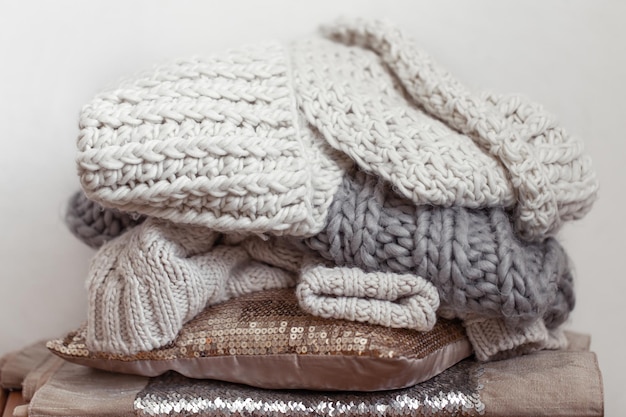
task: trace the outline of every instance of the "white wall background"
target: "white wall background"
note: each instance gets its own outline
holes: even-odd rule
[[[318,25],[340,15],[391,18],[438,60],[469,86],[504,92],[520,92],[546,105],[573,134],[583,138],[601,179],[601,196],[593,210],[584,220],[567,226],[560,236],[576,265],[578,303],[568,328],[592,334],[592,349],[597,352],[605,383],[607,416],[617,416],[626,413],[626,369],[624,365],[626,277],[623,271],[625,226],[626,112],[626,3],[618,1],[550,1],[540,0],[509,2],[499,0],[418,2],[414,1],[218,1],[8,1],[0,0],[0,355],[41,338],[55,337],[79,324],[87,317],[83,281],[92,251],[76,240],[65,228],[62,218],[66,200],[78,187],[73,159],[79,109],[98,91],[123,76],[176,57],[210,53],[263,39],[287,40],[313,32]]]

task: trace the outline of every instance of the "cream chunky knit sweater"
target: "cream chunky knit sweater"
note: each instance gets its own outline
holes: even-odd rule
[[[324,228],[327,211],[346,168],[353,164],[391,183],[400,194],[417,204],[448,206],[513,208],[517,233],[529,240],[539,240],[557,231],[564,221],[584,216],[596,197],[597,182],[588,157],[582,153],[582,143],[568,135],[542,108],[519,97],[471,92],[395,28],[382,22],[355,21],[338,23],[323,30],[326,36],[286,44],[262,44],[211,58],[199,58],[166,65],[97,96],[81,112],[77,163],[82,186],[89,197],[105,206],[185,223],[204,225],[218,231],[266,233],[310,237]]]

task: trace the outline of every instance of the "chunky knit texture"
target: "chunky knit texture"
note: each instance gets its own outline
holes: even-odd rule
[[[568,135],[556,121],[538,105],[517,96],[503,96],[485,93],[474,94],[444,70],[392,25],[380,21],[346,20],[324,28],[324,34],[345,45],[356,45],[350,52],[341,53],[337,47],[323,44],[307,54],[312,70],[295,72],[307,75],[307,85],[312,91],[322,85],[327,92],[320,97],[302,94],[309,103],[307,114],[321,118],[323,124],[327,124],[327,116],[333,114],[333,140],[326,136],[332,145],[348,152],[363,168],[379,175],[396,186],[401,194],[419,202],[415,195],[425,193],[417,186],[426,179],[432,193],[438,200],[429,202],[440,205],[484,206],[482,199],[501,199],[503,203],[516,202],[515,223],[518,233],[526,239],[540,239],[557,231],[563,221],[579,218],[588,212],[596,197],[598,185],[589,156],[582,154],[582,143]],[[509,187],[499,177],[503,171],[493,168],[493,162],[476,170],[485,158],[476,159],[460,146],[448,147],[444,141],[438,148],[445,153],[436,152],[438,137],[455,137],[453,130],[466,134],[484,151],[506,170]],[[388,78],[384,84],[379,70],[371,69],[383,65],[390,70],[413,101],[406,112],[398,112],[399,97],[392,101],[388,97],[393,85]],[[368,71],[350,73],[350,78],[345,70],[349,65],[322,65],[329,60],[344,60],[364,66]],[[370,100],[363,100],[362,85],[377,90]],[[428,115],[444,122],[447,126],[439,125],[418,114],[421,107]],[[419,122],[412,130],[398,129],[402,124]],[[351,132],[358,132],[360,141],[353,141]],[[374,51],[376,56],[367,55],[362,48]],[[324,82],[328,79],[347,81],[343,83]],[[485,171],[493,173],[498,180],[494,181]],[[398,134],[398,130],[410,132],[408,136]],[[479,204],[466,204],[466,200],[476,200]],[[436,170],[440,175],[423,175]],[[452,141],[462,143],[459,138]]]
[[[504,319],[508,324],[531,323],[543,317],[547,328],[553,328],[564,322],[574,305],[573,281],[566,254],[555,239],[549,238],[541,242],[525,242],[517,239],[507,215],[502,209],[472,210],[458,207],[446,208],[417,205],[393,192],[388,184],[358,170],[347,175],[331,206],[327,227],[321,234],[305,239],[306,245],[334,264],[360,268],[368,272],[382,271],[420,276],[433,283],[439,292],[441,301],[440,314],[462,318],[472,317]],[[349,282],[334,284],[348,286]]]
[[[220,246],[232,247],[238,245],[245,250],[251,259],[276,267],[300,276],[297,292],[301,307],[307,312],[321,317],[352,320],[393,327],[423,330],[431,328],[435,321],[439,300],[437,289],[427,281],[415,275],[374,272],[367,273],[357,268],[339,267],[328,267],[297,242],[277,238],[263,239],[238,235],[223,235],[220,239]],[[553,336],[559,329],[547,331],[543,318],[527,325],[509,325],[502,319],[465,319],[465,326],[477,358],[484,361],[498,359],[544,349],[557,349],[563,347],[562,339]],[[118,342],[114,345],[100,342],[99,346],[109,346],[109,350],[119,354],[118,346],[125,346],[123,351],[140,349],[132,346],[143,346],[150,342],[164,346],[177,331],[175,326],[165,335],[161,334],[147,343],[135,329],[123,330],[124,334],[129,336],[118,336]],[[553,324],[568,314],[570,306],[567,300],[573,299],[572,286],[560,288],[557,299],[543,316]],[[125,214],[109,209],[105,209],[77,193],[71,201],[84,201],[80,206],[91,207],[93,213],[105,218]],[[80,233],[86,229],[94,232],[95,228],[80,227],[76,229],[81,239],[98,245],[116,233],[124,231],[123,227],[110,229],[114,232],[103,236]],[[94,305],[89,309],[102,318],[103,322],[91,324],[95,328],[120,327],[116,317],[110,318],[98,312],[102,305]],[[145,317],[162,317],[163,312],[157,313],[152,312],[158,303],[143,303],[141,308]],[[175,309],[168,310],[165,314],[188,310],[187,301],[181,297]],[[101,286],[109,285],[104,282],[115,278],[108,277],[90,287],[90,292],[102,293]],[[166,279],[158,283],[145,283],[144,290],[170,284]],[[110,304],[119,303],[121,313],[126,309],[115,294]],[[147,328],[156,329],[160,324],[147,322]],[[121,226],[132,227],[137,224],[124,222]],[[165,322],[177,324],[176,319],[168,318]],[[121,256],[115,253],[106,252],[106,256]],[[97,338],[103,340],[111,336],[102,335]],[[253,288],[260,288],[258,280]],[[97,259],[92,264],[101,264]],[[150,334],[159,334],[153,329]],[[165,249],[171,247],[163,243]],[[247,284],[246,280],[238,280]],[[238,291],[244,293],[246,289]]]
[[[185,323],[209,305],[255,291],[295,286],[296,276],[290,272],[253,260],[243,248],[238,246],[216,245],[220,235],[200,227],[173,224],[167,221],[150,218],[140,225],[102,246],[92,260],[88,276],[89,308],[87,330],[88,348],[100,351],[129,354],[153,349],[171,342]]]
[[[332,317],[350,319],[354,316],[350,311],[329,307],[331,302],[337,302],[336,297],[329,288],[346,291],[343,286],[349,290],[358,284],[347,278],[351,276],[349,268],[336,267],[332,269],[327,268],[323,274],[304,274],[300,284],[304,287],[299,293],[301,306],[313,314],[324,316],[330,315],[329,311],[333,311]],[[223,241],[231,245],[241,244],[252,258],[300,275],[308,252],[297,241],[271,238],[267,240],[236,235],[223,235]],[[544,311],[543,316],[553,327],[565,319],[573,307],[574,299],[574,289],[570,278],[560,280],[556,293],[546,297],[554,300],[547,306],[543,306]],[[93,220],[96,225],[106,224],[106,219],[126,215],[115,210],[103,208],[98,204],[85,199],[80,193],[70,200],[70,211],[78,211],[82,207],[89,207],[85,216],[68,223],[70,227]],[[386,196],[391,196],[391,200],[387,200],[381,210],[384,212],[395,204],[405,209],[395,207],[396,212],[406,213],[416,209],[412,203],[393,195],[385,186],[362,173],[353,174],[344,179],[347,189],[354,188],[355,177],[363,181],[369,180],[370,191],[376,188]],[[118,224],[111,222],[116,226],[106,229],[106,234],[98,235],[100,228],[84,225],[73,230],[79,238],[89,244],[97,246],[136,224],[132,222],[122,222]],[[392,229],[398,233],[408,219],[409,224],[417,221],[406,215],[400,216]],[[370,315],[371,307],[367,307],[362,315],[364,321],[381,323],[380,315]],[[465,212],[469,218],[475,218],[478,213],[479,222],[486,220],[486,211],[474,211],[470,210]],[[319,240],[328,234],[323,232],[319,237],[304,241],[310,245],[319,245]],[[393,309],[400,308],[400,304],[396,304],[394,297],[381,297],[390,302],[389,307]],[[395,320],[397,327],[409,327],[409,320]],[[392,268],[397,271],[410,271],[416,268],[396,266]],[[409,317],[414,312],[402,305],[404,316]],[[455,311],[450,316],[464,316],[471,313]],[[404,287],[401,280],[391,282],[398,288]],[[415,226],[400,234],[408,236]],[[521,283],[527,280],[533,281],[533,277],[524,276]],[[485,284],[475,280],[473,284],[480,287]],[[506,240],[515,241],[515,236],[509,235]],[[491,308],[486,314],[490,316],[495,313]],[[496,245],[496,240],[488,240],[490,245]],[[393,255],[387,255],[388,260],[393,263]],[[417,276],[411,275],[413,281],[420,280]],[[312,263],[321,268],[323,262]],[[467,291],[467,288],[457,288],[456,291]],[[367,273],[362,273],[356,276],[363,278]],[[389,241],[387,244],[385,250],[390,250]],[[388,216],[395,217],[394,210]],[[347,262],[348,266],[359,262]],[[362,197],[368,199],[367,191]],[[315,278],[319,280],[315,282],[308,281]],[[505,221],[500,212],[500,220]],[[443,211],[452,213],[452,209]],[[308,270],[317,270],[309,266]],[[140,217],[137,222],[144,221]],[[495,305],[487,301],[487,305]],[[388,233],[385,239],[390,239]],[[339,281],[332,281],[339,277]],[[481,308],[477,305],[475,310]],[[506,303],[501,299],[500,303]],[[384,235],[380,232],[379,237]],[[73,203],[75,207],[71,209]]]
[[[127,229],[135,226],[144,221],[144,217],[139,215],[135,215],[114,209],[108,209],[93,201],[88,199],[82,191],[74,193],[69,200],[66,212],[65,219],[67,225],[70,231],[80,240],[93,248],[98,248],[108,241],[120,235]]]
[[[179,61],[158,68],[110,91],[103,92],[82,109],[77,160],[81,183],[87,195],[105,206],[167,219],[181,223],[201,224],[215,230],[283,233],[295,235],[311,234],[324,226],[326,209],[341,178],[340,168],[323,148],[328,146],[298,119],[285,51],[279,44],[267,44],[231,52],[219,57]]]
[[[320,37],[295,42],[285,47],[275,44],[261,45],[206,59],[194,59],[166,65],[97,96],[82,110],[77,160],[81,183],[88,197],[105,206],[185,223],[200,224],[222,232],[248,232],[311,237],[324,227],[328,207],[346,169],[351,163],[391,183],[400,194],[417,204],[469,207],[512,207],[518,234],[528,240],[540,240],[557,231],[564,221],[584,216],[595,199],[597,182],[588,157],[583,154],[581,143],[568,135],[541,107],[517,97],[471,93],[394,28],[379,22],[352,21],[325,28],[326,39]]]

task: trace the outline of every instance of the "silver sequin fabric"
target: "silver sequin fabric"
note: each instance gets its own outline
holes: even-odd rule
[[[322,392],[298,390],[267,390],[241,385],[210,380],[198,380],[190,379],[173,372],[151,379],[146,388],[139,393],[134,401],[135,415],[142,417],[170,416],[174,417],[191,416],[203,417],[240,416],[258,417],[265,416],[437,416],[476,416],[484,413],[485,407],[481,400],[478,378],[482,372],[481,365],[473,360],[465,360],[426,382],[405,389],[370,393],[360,392]]]

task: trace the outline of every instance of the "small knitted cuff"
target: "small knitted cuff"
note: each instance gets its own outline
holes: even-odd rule
[[[569,341],[565,333],[561,327],[554,329],[548,329],[548,338],[545,343],[544,349],[549,350],[558,350],[567,349],[569,346]]]
[[[538,320],[527,326],[510,326],[500,319],[488,319],[486,320],[466,320],[464,324],[469,339],[473,347],[477,360],[484,361],[499,360],[545,349],[562,349],[567,345],[567,341],[561,330],[549,331],[542,320]]]
[[[302,309],[314,315],[327,318],[343,319],[398,328],[406,328],[424,331],[430,330],[436,321],[436,311],[439,306],[439,296],[434,286],[422,278],[409,274],[396,274],[388,272],[377,272],[367,273],[360,269],[325,265],[324,260],[316,255],[300,242],[294,239],[272,237],[265,239],[250,237],[240,243],[253,259],[289,271],[299,274],[300,281],[296,292]]]
[[[431,330],[436,322],[436,311],[439,306],[439,296],[434,286],[423,279],[414,275],[377,272],[367,273],[357,268],[337,267],[328,267],[318,264],[312,264],[307,262],[301,271],[300,280],[296,292],[302,309],[314,315],[327,318],[343,319],[397,328],[405,328],[423,331]]]

